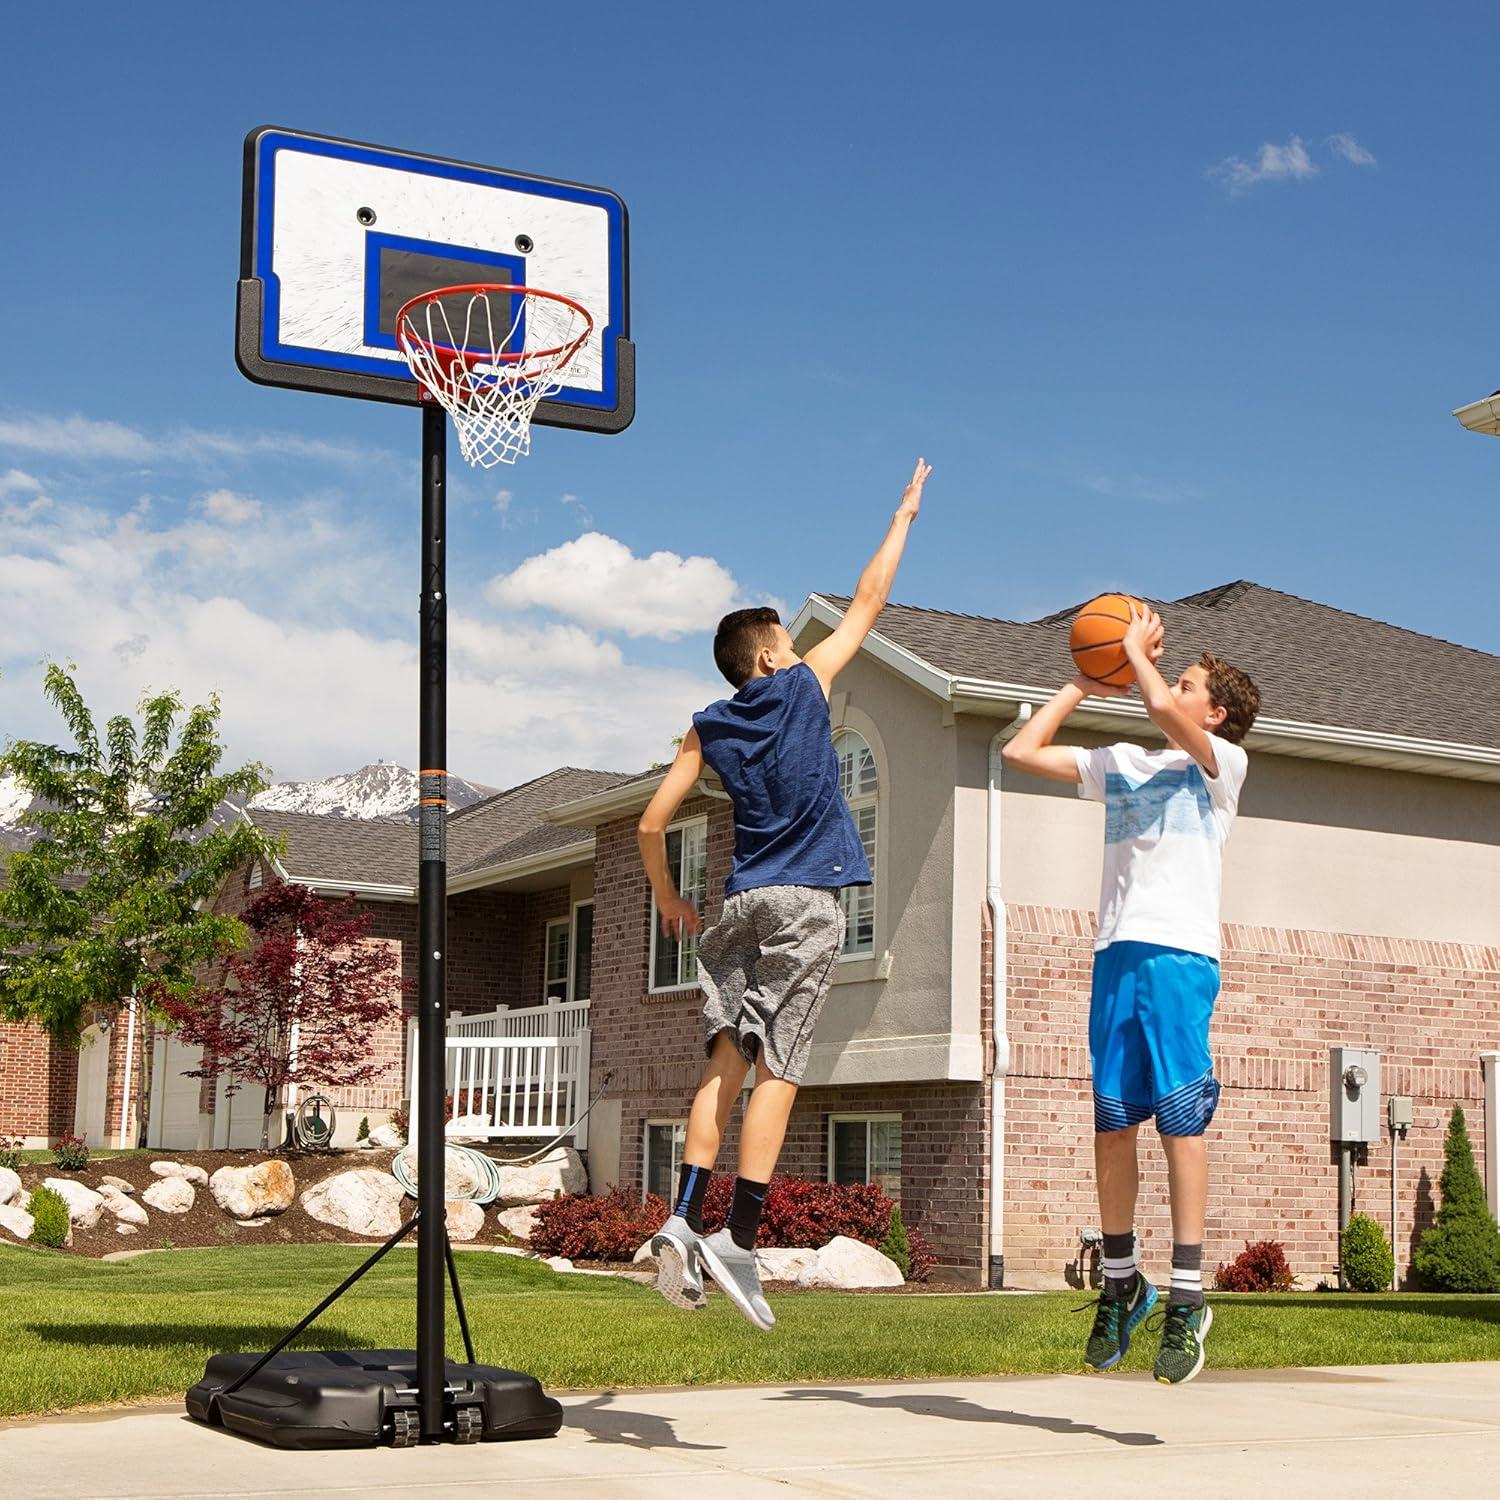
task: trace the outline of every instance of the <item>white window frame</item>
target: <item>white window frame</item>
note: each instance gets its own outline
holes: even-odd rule
[[[572,918],[571,914],[565,917],[550,919],[545,923],[543,966],[543,1002],[555,999],[550,993],[550,986],[559,981],[548,973],[552,954],[552,936],[554,928],[562,928],[568,935],[567,971],[562,980],[564,986],[563,1001],[573,1000],[573,956],[574,948]]]
[[[697,990],[699,986],[696,978],[658,987],[655,983],[657,948],[660,931],[659,915],[653,890],[650,906],[650,939],[648,959],[647,990],[653,995],[679,994]],[[701,827],[704,832],[706,869],[707,837],[708,819],[706,814],[672,823],[664,832],[668,835],[675,832],[684,832],[695,827]],[[675,880],[678,872],[673,872]]]
[[[672,1127],[681,1129],[682,1137],[680,1146],[675,1133],[668,1173],[669,1188],[666,1196],[669,1203],[675,1190],[675,1181],[685,1147],[687,1120],[678,1118],[648,1118],[642,1122],[641,1196],[643,1201],[649,1192],[650,1170],[651,1166],[650,1151],[651,1130],[655,1128]]]
[[[595,908],[595,898],[591,896],[583,900],[573,902],[570,915],[570,938],[568,996],[569,1001],[577,999],[590,999],[592,996],[580,996],[577,992],[577,967],[579,950],[578,933],[578,913],[584,907]]]
[[[257,857],[253,862],[247,883],[247,888],[251,891],[257,891],[262,888],[264,881],[264,872],[261,860]]]
[[[845,798],[852,820],[859,809],[873,807],[875,815],[874,849],[867,852],[873,879],[870,887],[843,887],[840,892],[840,902],[845,914],[846,925],[845,940],[838,957],[838,964],[866,962],[876,957],[878,951],[879,895],[880,863],[878,857],[882,819],[880,794],[884,779],[874,744],[868,735],[854,726],[845,725],[834,731],[833,740],[836,755],[840,738],[855,734],[865,746],[875,764],[876,790],[852,800]],[[853,949],[846,947],[854,928],[852,905],[854,893],[868,890],[871,905],[871,937],[869,947]]]
[[[894,1123],[902,1127],[903,1117],[900,1112],[848,1112],[830,1114],[828,1118],[826,1180],[830,1183],[835,1183],[835,1127],[839,1124],[862,1123],[866,1125],[866,1132],[864,1182],[871,1182],[871,1133],[868,1127],[876,1123]],[[900,1185],[898,1180],[896,1192],[889,1194],[895,1201],[900,1202]],[[903,1160],[904,1164],[904,1128],[902,1134]]]

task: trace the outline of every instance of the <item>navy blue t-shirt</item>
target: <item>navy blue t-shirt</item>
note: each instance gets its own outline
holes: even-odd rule
[[[833,746],[828,704],[816,674],[804,663],[768,676],[750,679],[732,698],[716,702],[693,717],[706,762],[718,775],[734,804],[735,852],[725,894],[777,885],[840,887],[873,883],[863,846],[840,788],[837,755]]]

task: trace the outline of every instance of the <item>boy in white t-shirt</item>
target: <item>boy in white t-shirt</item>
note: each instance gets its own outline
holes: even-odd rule
[[[1140,1124],[1154,1115],[1168,1165],[1174,1248],[1156,1379],[1171,1385],[1191,1379],[1201,1370],[1212,1314],[1203,1301],[1201,1267],[1208,1180],[1204,1136],[1220,1095],[1207,1041],[1219,983],[1219,917],[1222,856],[1248,766],[1241,743],[1260,707],[1259,692],[1246,674],[1206,653],[1169,687],[1155,665],[1162,652],[1163,626],[1155,611],[1142,607],[1126,630],[1124,646],[1150,717],[1169,742],[1164,750],[1123,743],[1090,750],[1051,743],[1071,712],[1089,695],[1117,696],[1129,691],[1079,676],[1057,693],[1004,748],[1006,763],[1041,776],[1078,785],[1081,796],[1106,804],[1105,849],[1089,1026],[1094,1095],[1096,1176],[1103,1234],[1104,1288],[1085,1356],[1091,1370],[1113,1369],[1124,1358],[1132,1334],[1157,1302],[1157,1291],[1137,1269],[1133,1220],[1138,1187],[1137,1136]]]

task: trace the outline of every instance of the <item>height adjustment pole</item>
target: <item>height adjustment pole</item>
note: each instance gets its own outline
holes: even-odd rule
[[[446,1032],[445,966],[446,946],[446,476],[447,432],[444,411],[434,403],[423,402],[422,517],[419,689],[420,748],[419,753],[420,805],[418,1097],[417,1142],[419,1224],[417,1255],[417,1377],[422,1436],[427,1442],[442,1439],[446,1377],[444,1341],[446,1227],[444,1193],[444,1160]]]

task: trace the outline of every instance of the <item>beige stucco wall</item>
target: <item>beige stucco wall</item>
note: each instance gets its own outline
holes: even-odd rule
[[[943,723],[942,705],[869,657],[861,656],[839,677],[831,707],[834,727],[856,729],[870,741],[879,767],[875,957],[841,961],[812,1049],[807,1084],[834,1084],[979,1076],[979,907],[976,900],[953,901],[956,826],[964,870],[972,869],[977,846],[982,883],[983,830],[964,805],[970,793],[959,788],[955,729]]]
[[[1488,944],[1500,943],[1500,785],[1392,772],[1294,758],[1253,751],[1237,822],[1225,853],[1223,915],[1226,922]],[[1008,902],[1092,909],[1098,902],[1103,807],[1080,800],[1074,788],[1041,782],[1010,770],[1002,800],[1004,893]],[[964,721],[964,737],[987,738],[994,721]],[[1097,738],[1073,734],[1068,742],[1101,743]]]

